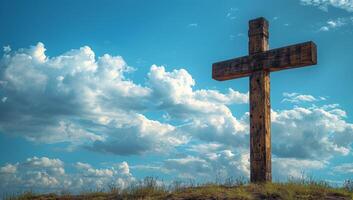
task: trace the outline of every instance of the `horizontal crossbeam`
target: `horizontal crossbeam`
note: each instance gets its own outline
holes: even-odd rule
[[[276,71],[293,68],[302,67],[310,65],[313,65],[317,63],[317,52],[315,43],[310,41],[303,43],[280,48],[258,53],[238,58],[215,63],[212,66],[212,78],[220,81],[250,76],[253,72],[261,70],[266,70],[271,72]]]

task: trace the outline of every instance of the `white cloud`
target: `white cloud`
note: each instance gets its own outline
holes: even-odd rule
[[[191,178],[209,176],[209,173],[213,171],[213,170],[207,161],[201,158],[190,156],[186,156],[188,157],[174,159],[170,159],[166,160],[165,164],[167,169],[178,172],[180,178]]]
[[[133,71],[121,57],[106,54],[96,60],[94,52],[87,46],[69,51],[61,55],[54,57],[46,57],[44,44],[39,43],[27,49],[23,49],[4,55],[1,61],[1,69],[0,73],[1,87],[0,95],[11,99],[11,101],[2,100],[7,105],[0,105],[2,111],[0,115],[0,128],[3,133],[21,135],[32,141],[49,143],[66,142],[80,145],[101,144],[105,142],[109,143],[111,138],[121,139],[121,143],[139,141],[135,146],[144,145],[143,151],[152,151],[159,146],[171,146],[180,144],[184,138],[178,139],[179,136],[173,136],[174,130],[173,126],[148,119],[143,114],[137,113],[137,110],[144,110],[150,100],[151,89],[136,84],[124,77],[124,73]],[[142,153],[137,151],[131,150],[131,153]],[[112,149],[113,153],[121,153]],[[109,147],[101,151],[108,151]]]
[[[320,97],[321,98],[317,98],[311,95],[307,95],[296,93],[283,93],[284,99],[283,98],[282,102],[299,103],[308,102],[313,102],[321,100],[324,100],[324,98]]]
[[[38,62],[42,63],[46,61],[47,57],[45,54],[46,49],[45,48],[43,43],[39,42],[36,46],[32,46],[28,51],[28,54],[31,55],[31,58]]]
[[[285,180],[289,178],[303,178],[305,177],[301,177],[306,174],[310,174],[313,170],[323,169],[326,165],[325,161],[316,160],[310,159],[306,159],[284,158],[273,158],[272,163],[273,179],[277,181],[280,180]]]
[[[29,189],[34,187],[34,186],[40,190],[44,189],[54,189],[58,187],[60,183],[60,177],[65,175],[65,171],[63,167],[63,162],[58,159],[51,159],[44,157],[40,158],[34,157],[32,158],[28,158],[25,162],[21,163],[11,164],[7,164],[1,168],[0,179],[2,180],[0,184],[0,191],[12,191]]]
[[[198,27],[198,24],[196,23],[192,23],[188,24],[188,27]]]
[[[223,94],[216,90],[199,90],[195,91],[194,95],[196,100],[206,101],[211,103],[213,102],[227,105],[234,104],[243,104],[248,103],[249,95],[249,93],[244,94],[234,90],[230,88],[229,87],[228,94]]]
[[[189,145],[191,146],[187,149],[193,152],[199,152],[197,153],[207,154],[213,152],[215,152],[223,148],[224,148],[222,144],[218,143],[210,142],[212,143],[203,143],[195,145]]]
[[[326,22],[326,24],[321,27],[320,27],[319,31],[327,31],[334,30],[347,25],[353,25],[353,17],[348,17],[350,18],[343,18],[331,19]]]
[[[90,47],[86,46],[72,50],[54,57],[46,56],[44,44],[40,43],[27,49],[19,49],[3,56],[1,60],[0,83],[0,96],[5,96],[12,101],[6,101],[6,105],[0,103],[0,130],[8,134],[21,135],[32,141],[49,143],[66,142],[76,145],[82,145],[94,151],[105,152],[124,155],[137,154],[148,152],[165,152],[169,149],[184,143],[197,131],[203,139],[200,132],[208,126],[212,130],[218,130],[213,133],[209,131],[207,134],[217,134],[212,138],[220,138],[224,134],[230,137],[238,137],[237,132],[243,132],[247,129],[231,113],[228,105],[248,102],[248,95],[231,89],[225,94],[215,90],[194,90],[195,82],[191,75],[184,69],[174,70],[168,73],[163,66],[152,65],[146,81],[146,86],[139,85],[126,78],[126,74],[135,71],[119,56],[113,56],[106,54],[98,58]],[[175,126],[148,118],[143,113],[162,110],[169,119],[178,121],[179,125]],[[190,124],[185,126],[179,124]]]
[[[329,27],[325,26],[323,26],[318,30],[323,31],[329,31],[330,30]]]
[[[119,164],[118,163],[118,168],[121,173],[125,175],[131,175],[130,172],[130,171],[128,163],[124,161],[125,162],[123,162]]]
[[[349,12],[353,12],[353,1],[351,0],[300,0],[303,5],[309,5],[317,7],[322,10],[327,11],[328,11],[329,6],[330,6],[348,11]]]
[[[0,131],[9,134],[20,135],[32,141],[50,143],[67,142],[71,145],[82,146],[93,151],[123,155],[150,153],[167,153],[175,147],[183,145],[190,154],[167,159],[162,169],[170,173],[179,172],[184,178],[197,174],[201,177],[208,177],[220,174],[225,177],[242,175],[247,176],[249,172],[248,152],[249,148],[249,112],[237,119],[232,113],[228,105],[248,103],[248,93],[241,93],[232,89],[225,92],[205,89],[195,89],[195,80],[184,68],[168,71],[162,66],[152,65],[148,74],[144,85],[137,84],[127,78],[127,74],[135,70],[126,64],[122,57],[107,54],[97,58],[92,50],[88,47],[72,50],[55,57],[46,56],[43,43],[36,46],[12,52],[3,56],[0,71],[0,97],[8,97],[7,103],[0,103]],[[329,105],[305,107],[296,107],[286,110],[277,110],[272,112],[272,148],[274,157],[279,161],[277,167],[291,167],[290,173],[280,174],[281,177],[298,174],[301,164],[313,169],[322,166],[316,161],[321,159],[323,164],[335,155],[346,155],[351,152],[353,137],[353,125],[346,120],[346,113],[336,105]],[[76,179],[69,184],[73,185],[89,181],[89,185],[103,185],[109,177],[114,177],[117,171],[121,174],[130,174],[127,163],[123,163],[113,169],[97,169],[85,163],[77,163],[75,168],[78,172],[92,178],[88,180]],[[49,165],[42,171],[38,169],[28,176],[37,176],[37,181],[49,185],[59,185],[63,181],[52,174],[61,172],[66,174],[62,163],[56,162],[56,167]],[[325,98],[295,93],[286,93],[284,101],[297,104],[303,102],[316,103]],[[11,178],[12,182],[21,181],[21,176],[9,176],[10,172],[15,174],[23,171],[24,162],[1,167],[1,173],[8,172],[6,176]],[[149,118],[144,113],[161,112],[171,124]],[[33,168],[34,163],[54,163],[53,160],[32,158],[26,162]],[[189,141],[198,141],[200,145],[188,145]],[[94,177],[106,177],[98,182],[94,182]],[[200,167],[198,171],[185,165]]]
[[[160,123],[159,121],[149,120],[145,116],[138,114],[130,113],[130,116],[124,114],[121,118],[115,117],[107,124],[101,130],[109,135],[105,141],[95,141],[92,146],[87,147],[95,151],[124,155],[139,154],[146,152],[153,152],[164,153],[174,147],[185,143],[188,139],[179,132],[174,126]]]
[[[238,17],[236,15],[239,9],[237,8],[230,8],[227,13],[226,16],[227,18],[231,20],[234,20]]]
[[[297,107],[289,110],[273,111],[272,114],[272,148],[273,152],[276,156],[289,158],[312,159],[319,159],[328,160],[335,155],[347,155],[351,150],[351,146],[353,138],[353,124],[349,123],[345,121],[346,113],[342,110],[333,106],[328,106],[318,107],[314,106],[309,108]]]
[[[230,109],[225,105],[237,103],[248,103],[248,94],[245,94],[229,89],[228,94],[223,94],[214,90],[193,90],[192,86],[194,86],[195,82],[189,73],[185,70],[175,70],[171,72],[166,72],[164,67],[152,66],[149,75],[148,83],[153,92],[152,94],[158,101],[156,101],[159,108],[160,108],[167,112],[170,118],[186,122],[185,124],[179,127],[179,129],[193,137],[197,137],[203,140],[208,141],[237,142],[239,145],[244,143],[242,139],[246,134],[247,127],[245,122],[241,120],[237,120],[232,114]]]
[[[28,191],[29,190],[36,192],[52,192],[67,191],[75,193],[92,190],[106,189],[113,184],[118,187],[125,188],[137,181],[130,171],[130,168],[127,162],[116,163],[104,168],[96,168],[87,163],[79,162],[72,164],[65,163],[58,159],[32,157],[23,162],[19,162],[14,164],[6,164],[0,167],[0,194]],[[145,165],[132,167],[136,170],[150,170],[171,175],[174,179],[193,179],[200,182],[215,181],[223,181],[229,178],[249,177],[250,172],[249,153],[245,152],[238,153],[219,144],[202,144],[201,146],[196,145],[189,152],[197,155],[187,155],[183,157],[173,158],[166,159],[163,163],[158,166]],[[279,180],[283,180],[290,177],[300,177],[303,171],[308,172],[312,170],[320,169],[326,166],[326,161],[311,160],[288,158],[273,158],[273,167],[274,179]],[[67,170],[65,170],[71,166],[75,167]],[[195,149],[203,149],[199,152]],[[336,170],[341,170],[338,166]]]
[[[0,168],[0,173],[8,174],[12,174],[16,172],[17,170],[17,165],[10,164],[6,164],[6,165]]]
[[[338,165],[333,168],[334,171],[337,172],[344,174],[353,174],[353,163],[345,163]]]
[[[180,179],[194,179],[197,181],[219,181],[223,181],[229,178],[236,178],[243,177],[249,180],[250,172],[250,160],[249,149],[242,149],[231,147],[227,147],[223,145],[215,143],[203,143],[205,144],[193,145],[189,151],[190,155],[183,157],[171,159],[167,159],[164,163],[163,169],[166,173],[173,174],[177,174]],[[305,174],[310,173],[314,170],[325,168],[327,163],[328,162],[319,160],[311,159],[285,158],[281,158],[274,156],[272,160],[272,165],[273,179],[282,181],[291,178],[301,178],[304,172]],[[162,171],[159,168],[154,170]]]
[[[3,133],[21,135],[32,141],[49,143],[66,142],[76,145],[83,145],[90,150],[123,155],[140,154],[148,152],[166,152],[176,146],[187,143],[191,139],[198,139],[208,142],[215,142],[242,148],[248,148],[249,126],[248,112],[239,119],[235,118],[228,106],[234,104],[248,104],[248,94],[229,89],[227,93],[222,93],[216,90],[194,89],[195,81],[185,69],[166,71],[163,66],[152,65],[147,77],[145,86],[141,86],[126,78],[126,74],[133,71],[120,56],[104,55],[96,59],[93,51],[87,46],[53,57],[46,56],[44,45],[40,43],[37,46],[12,52],[2,58],[1,63],[0,95],[11,100],[1,104],[0,127]],[[281,157],[294,157],[293,151],[300,157],[327,156],[338,153],[345,156],[350,151],[349,142],[344,137],[350,138],[352,124],[345,121],[344,110],[328,106],[319,108],[298,107],[291,110],[277,111],[273,113],[273,140],[278,141],[274,147],[274,153]],[[292,103],[309,102],[316,102],[324,98],[294,93],[285,93],[285,100]],[[174,125],[147,118],[143,113],[151,112],[162,111],[167,120],[178,123]],[[304,148],[300,144],[308,144]],[[287,144],[288,138],[291,143]]]
[[[3,49],[4,53],[9,53],[11,51],[11,47],[8,45],[6,46],[4,46]]]
[[[177,178],[186,179],[193,179],[199,181],[215,181],[215,179],[221,179],[218,181],[223,181],[228,178],[233,177],[248,177],[250,173],[249,170],[249,154],[247,153],[234,154],[231,150],[222,148],[221,150],[210,152],[196,152],[199,153],[197,156],[186,155],[185,157],[168,159],[164,161],[164,169],[166,173],[173,174],[177,174]]]
[[[36,157],[26,159],[26,161],[14,164],[6,164],[0,168],[0,193],[5,194],[3,193],[21,192],[30,190],[36,192],[51,192],[68,191],[76,193],[88,190],[107,189],[108,186],[114,184],[122,188],[126,187],[134,181],[136,180],[129,171],[129,167],[126,162],[118,163],[118,167],[103,168],[101,169],[94,168],[88,164],[79,162],[75,164],[76,170],[69,173],[67,173],[64,167],[64,162],[58,159],[52,159],[45,157],[40,158]]]

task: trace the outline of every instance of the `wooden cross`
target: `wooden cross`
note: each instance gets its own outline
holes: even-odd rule
[[[221,81],[249,76],[250,78],[250,159],[250,178],[251,182],[260,182],[271,181],[272,177],[271,166],[271,119],[270,115],[271,111],[270,100],[270,72],[317,64],[317,54],[315,42],[307,42],[276,49],[269,50],[268,40],[269,36],[268,28],[270,23],[263,17],[249,21],[249,29],[248,33],[249,39],[249,55],[242,57],[215,63],[212,66],[212,78],[216,80]]]

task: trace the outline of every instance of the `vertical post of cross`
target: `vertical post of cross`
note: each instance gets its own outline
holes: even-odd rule
[[[270,102],[270,72],[263,69],[261,69],[250,74],[250,152],[250,163],[251,161],[250,178],[251,182],[264,182],[272,180],[271,167],[271,119],[270,115],[271,111]],[[269,32],[268,30],[269,24],[267,20],[263,18],[260,18],[249,21],[249,30],[248,34],[249,38],[249,55],[267,51],[269,48],[268,44]]]

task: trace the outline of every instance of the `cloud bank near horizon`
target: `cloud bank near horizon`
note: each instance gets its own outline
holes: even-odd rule
[[[27,191],[44,192],[53,192],[66,191],[78,193],[84,191],[90,191],[100,189],[106,189],[110,186],[125,188],[134,182],[135,179],[130,172],[129,165],[125,162],[117,163],[113,166],[106,168],[95,168],[87,163],[77,162],[71,165],[73,172],[67,172],[65,164],[61,159],[53,159],[45,157],[32,157],[23,161],[11,164],[9,163],[0,167],[0,194],[7,193],[9,194],[14,193]]]

